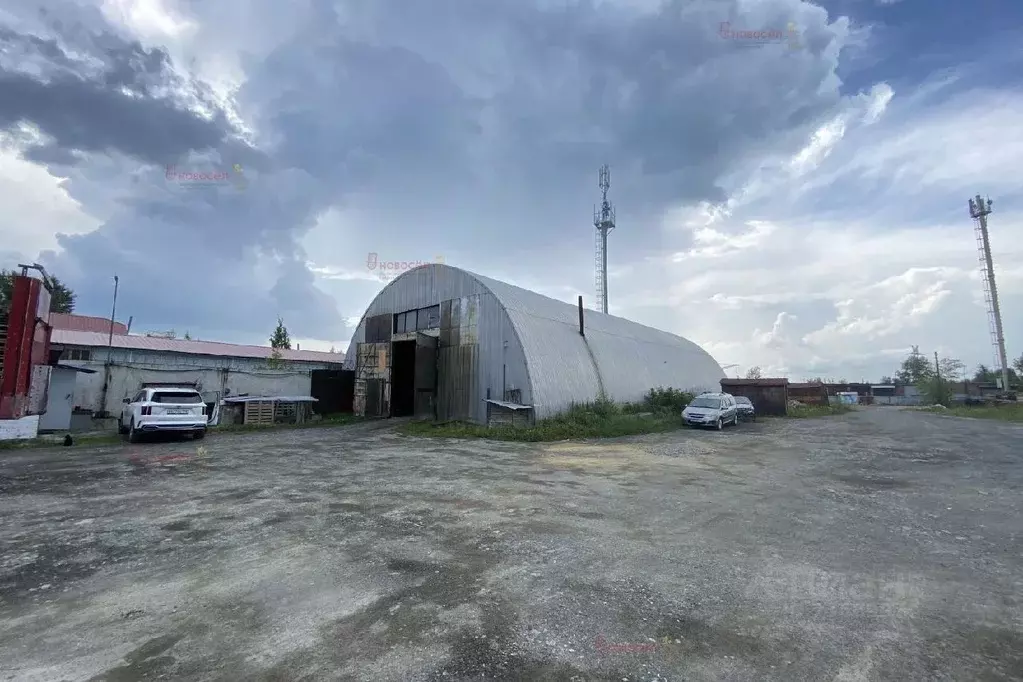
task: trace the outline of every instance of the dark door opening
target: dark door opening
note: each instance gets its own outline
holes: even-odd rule
[[[353,412],[354,384],[355,372],[342,370],[312,370],[310,395],[318,400],[312,404],[312,412],[323,415],[342,413],[349,413]]]
[[[396,417],[413,416],[415,409],[415,388],[416,340],[392,342],[391,389],[391,416]]]

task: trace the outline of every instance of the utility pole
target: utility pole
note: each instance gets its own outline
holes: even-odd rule
[[[107,362],[109,363],[111,359],[112,343],[116,312],[116,306],[118,290],[119,279],[117,275],[114,275],[114,287],[112,313],[109,327],[108,342],[108,347]]]
[[[936,377],[940,385],[941,378],[940,367],[937,350],[934,353]]]
[[[987,217],[992,211],[991,199],[983,200],[979,194],[968,202],[970,214],[977,224],[975,229],[982,271],[982,278],[989,317],[989,326],[993,342],[997,351],[997,358],[1001,369],[1002,383],[1001,391],[1006,392],[1010,390],[1007,358],[1001,317],[993,265],[987,221]]]
[[[101,393],[100,410],[104,417],[109,415],[106,409],[106,403],[109,387],[111,371],[112,341],[116,311],[116,307],[119,279],[117,275],[114,275],[114,282],[113,303],[108,338],[108,350],[106,360],[104,364],[104,380]]]

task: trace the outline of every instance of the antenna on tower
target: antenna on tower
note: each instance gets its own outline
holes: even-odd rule
[[[600,207],[594,209],[595,243],[595,274],[597,309],[605,315],[608,311],[607,268],[607,234],[615,228],[615,209],[608,199],[608,191],[610,187],[610,173],[609,166],[605,164],[600,168],[598,185],[602,192],[602,201]]]
[[[968,202],[970,215],[975,221],[975,230],[985,298],[988,310],[989,331],[996,354],[996,360],[1001,372],[1002,382],[1001,391],[1010,391],[1007,359],[991,250],[987,222],[987,216],[992,213],[992,203],[990,199],[983,200],[979,194]]]

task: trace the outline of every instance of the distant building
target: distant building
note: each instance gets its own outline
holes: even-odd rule
[[[74,412],[119,414],[123,398],[133,396],[144,384],[157,382],[195,384],[210,402],[230,395],[311,396],[314,381],[320,373],[340,372],[345,354],[299,350],[281,350],[279,360],[271,359],[271,347],[141,336],[115,333],[108,351],[109,320],[100,319],[106,326],[106,331],[83,331],[55,328],[51,336],[51,349],[59,353],[60,363],[95,371],[95,373],[76,373],[72,401]]]
[[[736,396],[747,397],[753,404],[757,414],[765,416],[783,416],[787,414],[789,396],[788,391],[789,383],[787,378],[737,379],[724,378],[720,382],[721,391]]]

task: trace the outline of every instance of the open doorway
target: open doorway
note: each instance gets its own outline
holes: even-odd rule
[[[413,416],[415,409],[415,386],[416,340],[392,342],[391,389],[391,416],[396,417]]]

